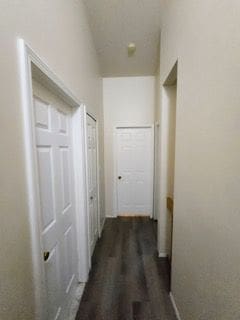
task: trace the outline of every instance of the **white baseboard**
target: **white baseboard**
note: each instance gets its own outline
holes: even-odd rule
[[[168,254],[164,252],[160,252],[159,255],[160,258],[167,258],[168,256]]]
[[[173,295],[171,291],[169,294],[171,302],[173,306],[176,316],[178,320],[182,320],[180,316],[179,310],[178,309]]]
[[[110,215],[106,215],[105,218],[116,218],[116,216]]]

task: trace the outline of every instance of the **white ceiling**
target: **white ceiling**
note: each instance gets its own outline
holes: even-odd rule
[[[160,0],[84,0],[87,10],[96,48],[101,66],[102,75],[106,77],[148,75],[154,75],[158,66],[159,52],[160,26]],[[136,43],[137,50],[133,57],[128,57],[127,47],[130,42]]]

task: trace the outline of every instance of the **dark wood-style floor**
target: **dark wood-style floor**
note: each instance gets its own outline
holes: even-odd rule
[[[88,282],[85,288],[77,315],[76,320],[176,320],[172,306],[168,295],[169,289],[169,269],[167,260],[158,258],[157,254],[156,239],[156,222],[147,218],[118,218],[116,219],[107,219],[105,225],[102,237],[98,242],[95,249],[92,261],[92,268]]]

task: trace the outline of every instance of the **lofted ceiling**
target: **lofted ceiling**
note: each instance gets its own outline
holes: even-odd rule
[[[90,24],[92,31],[95,44],[99,59],[102,75],[105,77],[130,76],[151,75],[155,74],[158,66],[160,33],[160,0],[84,0],[86,6]],[[134,55],[130,57],[128,55],[127,47],[130,42],[136,43],[136,51]]]

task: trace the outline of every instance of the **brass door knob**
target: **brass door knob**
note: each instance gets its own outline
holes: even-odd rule
[[[45,251],[43,255],[44,261],[47,261],[49,257],[50,253],[49,251]]]

